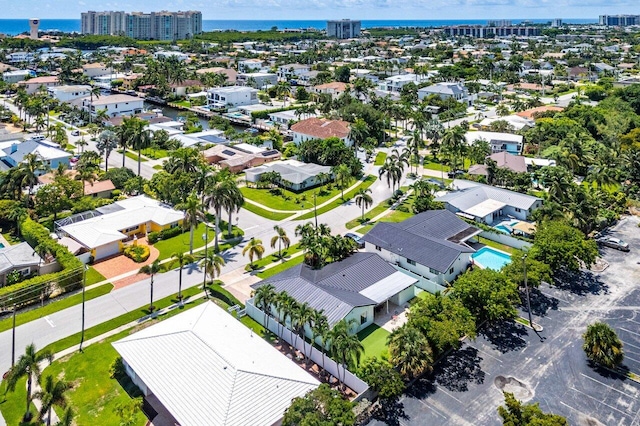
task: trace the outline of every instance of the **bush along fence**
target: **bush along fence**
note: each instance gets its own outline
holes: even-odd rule
[[[50,235],[47,228],[27,217],[20,225],[20,229],[24,238],[33,248],[37,247],[39,252],[45,252],[54,256],[60,267],[60,271],[41,275],[31,278],[17,284],[0,288],[0,311],[12,309],[14,305],[18,307],[29,305],[45,301],[53,295],[69,292],[82,287],[84,265],[65,247],[56,242]]]

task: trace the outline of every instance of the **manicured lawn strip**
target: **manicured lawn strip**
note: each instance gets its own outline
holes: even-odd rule
[[[427,161],[426,158],[423,163],[423,167],[426,169],[434,170],[438,171],[442,171],[446,172],[450,171],[450,170],[449,166],[431,161]]]
[[[158,164],[156,166],[155,164],[152,168],[156,170],[162,170],[163,168],[163,166]]]
[[[96,270],[92,267],[90,266],[86,273],[86,284],[87,286],[101,282],[106,280],[106,278]]]
[[[54,313],[78,304],[82,303],[82,294],[80,292],[71,296],[50,303],[40,308],[33,309],[25,312],[16,314],[16,327]],[[109,293],[113,288],[111,282],[98,287],[85,291],[85,300],[90,300]],[[0,321],[0,332],[8,330],[12,328],[12,316],[9,316]]]
[[[141,318],[149,314],[147,305],[135,310],[134,310],[85,330],[85,341],[94,337],[98,336],[123,325]],[[75,345],[79,345],[81,333],[79,332],[51,344],[41,350],[50,350],[51,352],[56,353],[69,348]],[[177,302],[176,295],[172,295],[167,297],[153,302],[156,309],[161,309],[171,305]],[[202,291],[201,286],[197,286],[183,290],[183,295],[185,299],[185,303],[190,302],[188,299]]]
[[[379,358],[384,354],[388,353],[386,341],[388,336],[390,335],[389,331],[375,324],[373,324],[361,331],[357,335],[364,348],[363,360],[372,357],[376,356]]]
[[[254,262],[254,269],[258,269],[263,268],[271,264],[276,262],[280,262],[280,260],[277,256],[277,251],[276,253],[263,257],[263,259]],[[282,252],[285,258],[285,262],[294,254],[300,252],[302,249],[298,243],[289,247],[288,249],[282,249]],[[277,244],[275,249],[277,250]]]
[[[294,214],[292,213],[288,213],[272,212],[264,209],[260,207],[247,202],[245,202],[242,208],[243,208],[253,213],[265,218],[276,221],[280,221],[288,218]]]
[[[120,404],[127,404],[133,398],[142,396],[141,392],[127,376],[120,381],[110,377],[110,367],[119,356],[111,343],[129,335],[134,330],[127,330],[102,341],[84,348],[82,353],[78,352],[55,361],[43,371],[43,377],[50,375],[56,378],[64,380],[73,384],[72,388],[66,392],[67,398],[75,413],[74,423],[81,425],[98,424],[121,424],[120,418],[115,411],[115,407]],[[147,419],[142,410],[136,410],[133,425],[144,425]],[[61,414],[63,410],[56,410]]]
[[[174,237],[156,242],[153,246],[159,250],[159,260],[163,260],[171,257],[172,254],[178,252],[188,252],[190,247],[190,232],[188,229],[181,234]],[[205,246],[205,240],[203,239],[205,227],[204,223],[200,223],[194,230],[193,247],[195,249]],[[214,234],[210,227],[208,239],[209,246],[213,247],[214,241]],[[232,231],[235,237],[243,235],[243,231],[233,225]],[[226,222],[221,221],[220,228],[225,234],[227,229]]]
[[[164,149],[146,148],[141,151],[142,155],[152,159],[159,159],[164,158],[169,156],[169,151]]]
[[[337,187],[333,186],[332,190],[327,190],[326,187],[320,187],[307,190],[300,193],[297,193],[280,188],[283,195],[273,195],[269,189],[261,189],[241,187],[241,191],[245,197],[264,206],[277,210],[290,211],[297,211],[313,207],[313,194],[317,191],[316,200],[317,206],[341,193]],[[283,196],[289,197],[289,200],[285,200]],[[298,204],[296,200],[300,201]]]
[[[126,151],[125,156],[133,160],[138,161],[138,157],[137,153],[129,152],[131,151]],[[141,162],[145,162],[148,160],[143,157],[141,157]],[[122,152],[121,149],[120,151],[119,149],[118,152],[121,156]]]
[[[511,254],[514,250],[514,248],[488,239],[480,236],[478,236],[478,241],[486,245]]]
[[[365,221],[370,220],[382,213],[390,207],[387,201],[387,199],[376,206],[368,212],[365,212]],[[359,217],[346,223],[346,228],[349,229],[355,228],[357,226],[361,225],[361,218]]]
[[[387,157],[387,153],[385,152],[378,152],[376,155],[376,157],[374,163],[375,166],[382,166],[384,163]]]
[[[305,256],[298,256],[290,260],[272,268],[266,270],[257,274],[260,278],[265,279],[275,275],[278,273],[303,262]]]
[[[37,424],[32,422],[28,423],[22,423],[22,417],[25,413],[26,395],[26,377],[19,380],[17,384],[14,392],[6,393],[6,383],[4,380],[0,385],[0,411],[7,425],[19,425],[24,426]],[[34,420],[37,412],[32,402],[30,411],[34,414]]]
[[[317,215],[320,215],[336,208],[343,204],[352,198],[361,188],[366,189],[374,183],[377,178],[372,175],[368,175],[365,180],[361,182],[358,186],[350,191],[345,193],[344,200],[341,198],[336,199],[335,201],[317,209]],[[312,211],[307,213],[296,218],[296,220],[304,220],[309,219],[314,217],[314,212]]]

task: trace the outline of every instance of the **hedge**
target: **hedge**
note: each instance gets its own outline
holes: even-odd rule
[[[50,235],[50,230],[28,217],[20,223],[20,230],[24,239],[34,248],[38,247],[54,256],[62,268],[59,272],[37,276],[11,286],[0,288],[0,307],[5,309],[14,304],[25,305],[36,303],[48,298],[56,288],[63,292],[68,292],[82,287],[83,264],[65,247],[56,242]]]
[[[153,244],[159,241],[171,238],[181,234],[183,231],[182,227],[176,226],[177,227],[170,228],[155,232],[151,232],[147,235],[149,244]]]

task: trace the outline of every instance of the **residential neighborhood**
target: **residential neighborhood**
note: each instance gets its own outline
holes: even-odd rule
[[[23,31],[0,38],[0,367],[0,425],[385,425],[635,425],[640,411],[640,342],[636,328],[640,195],[640,101],[638,21],[630,15],[603,15],[591,22],[491,19],[484,24],[450,23],[388,26],[352,19],[322,21],[321,25],[251,29],[207,29],[200,11],[83,11],[80,32],[39,30],[41,19],[31,18]]]

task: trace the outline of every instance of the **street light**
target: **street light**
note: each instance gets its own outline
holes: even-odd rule
[[[203,268],[203,285],[202,289],[205,294],[205,298],[208,299],[208,293],[206,287],[207,262],[208,262],[207,252],[208,248],[208,227],[206,221],[204,221],[205,228],[204,231],[205,231],[203,236],[205,241],[204,257]]]
[[[532,329],[537,333],[537,329],[536,329],[532,320],[532,316],[530,303],[529,288],[528,290],[527,275],[526,262],[527,254],[524,254],[522,258],[523,262],[524,282],[525,290],[527,305],[527,309],[528,313],[529,323]]]
[[[11,366],[13,369],[15,362],[15,340],[16,318],[16,304],[15,301],[13,305],[12,324],[12,345],[11,362]]]
[[[82,296],[82,317],[81,334],[81,338],[79,347],[79,351],[82,352],[83,342],[84,344],[85,330],[85,298],[86,276],[86,272],[88,269],[88,265],[83,265],[83,273]]]

